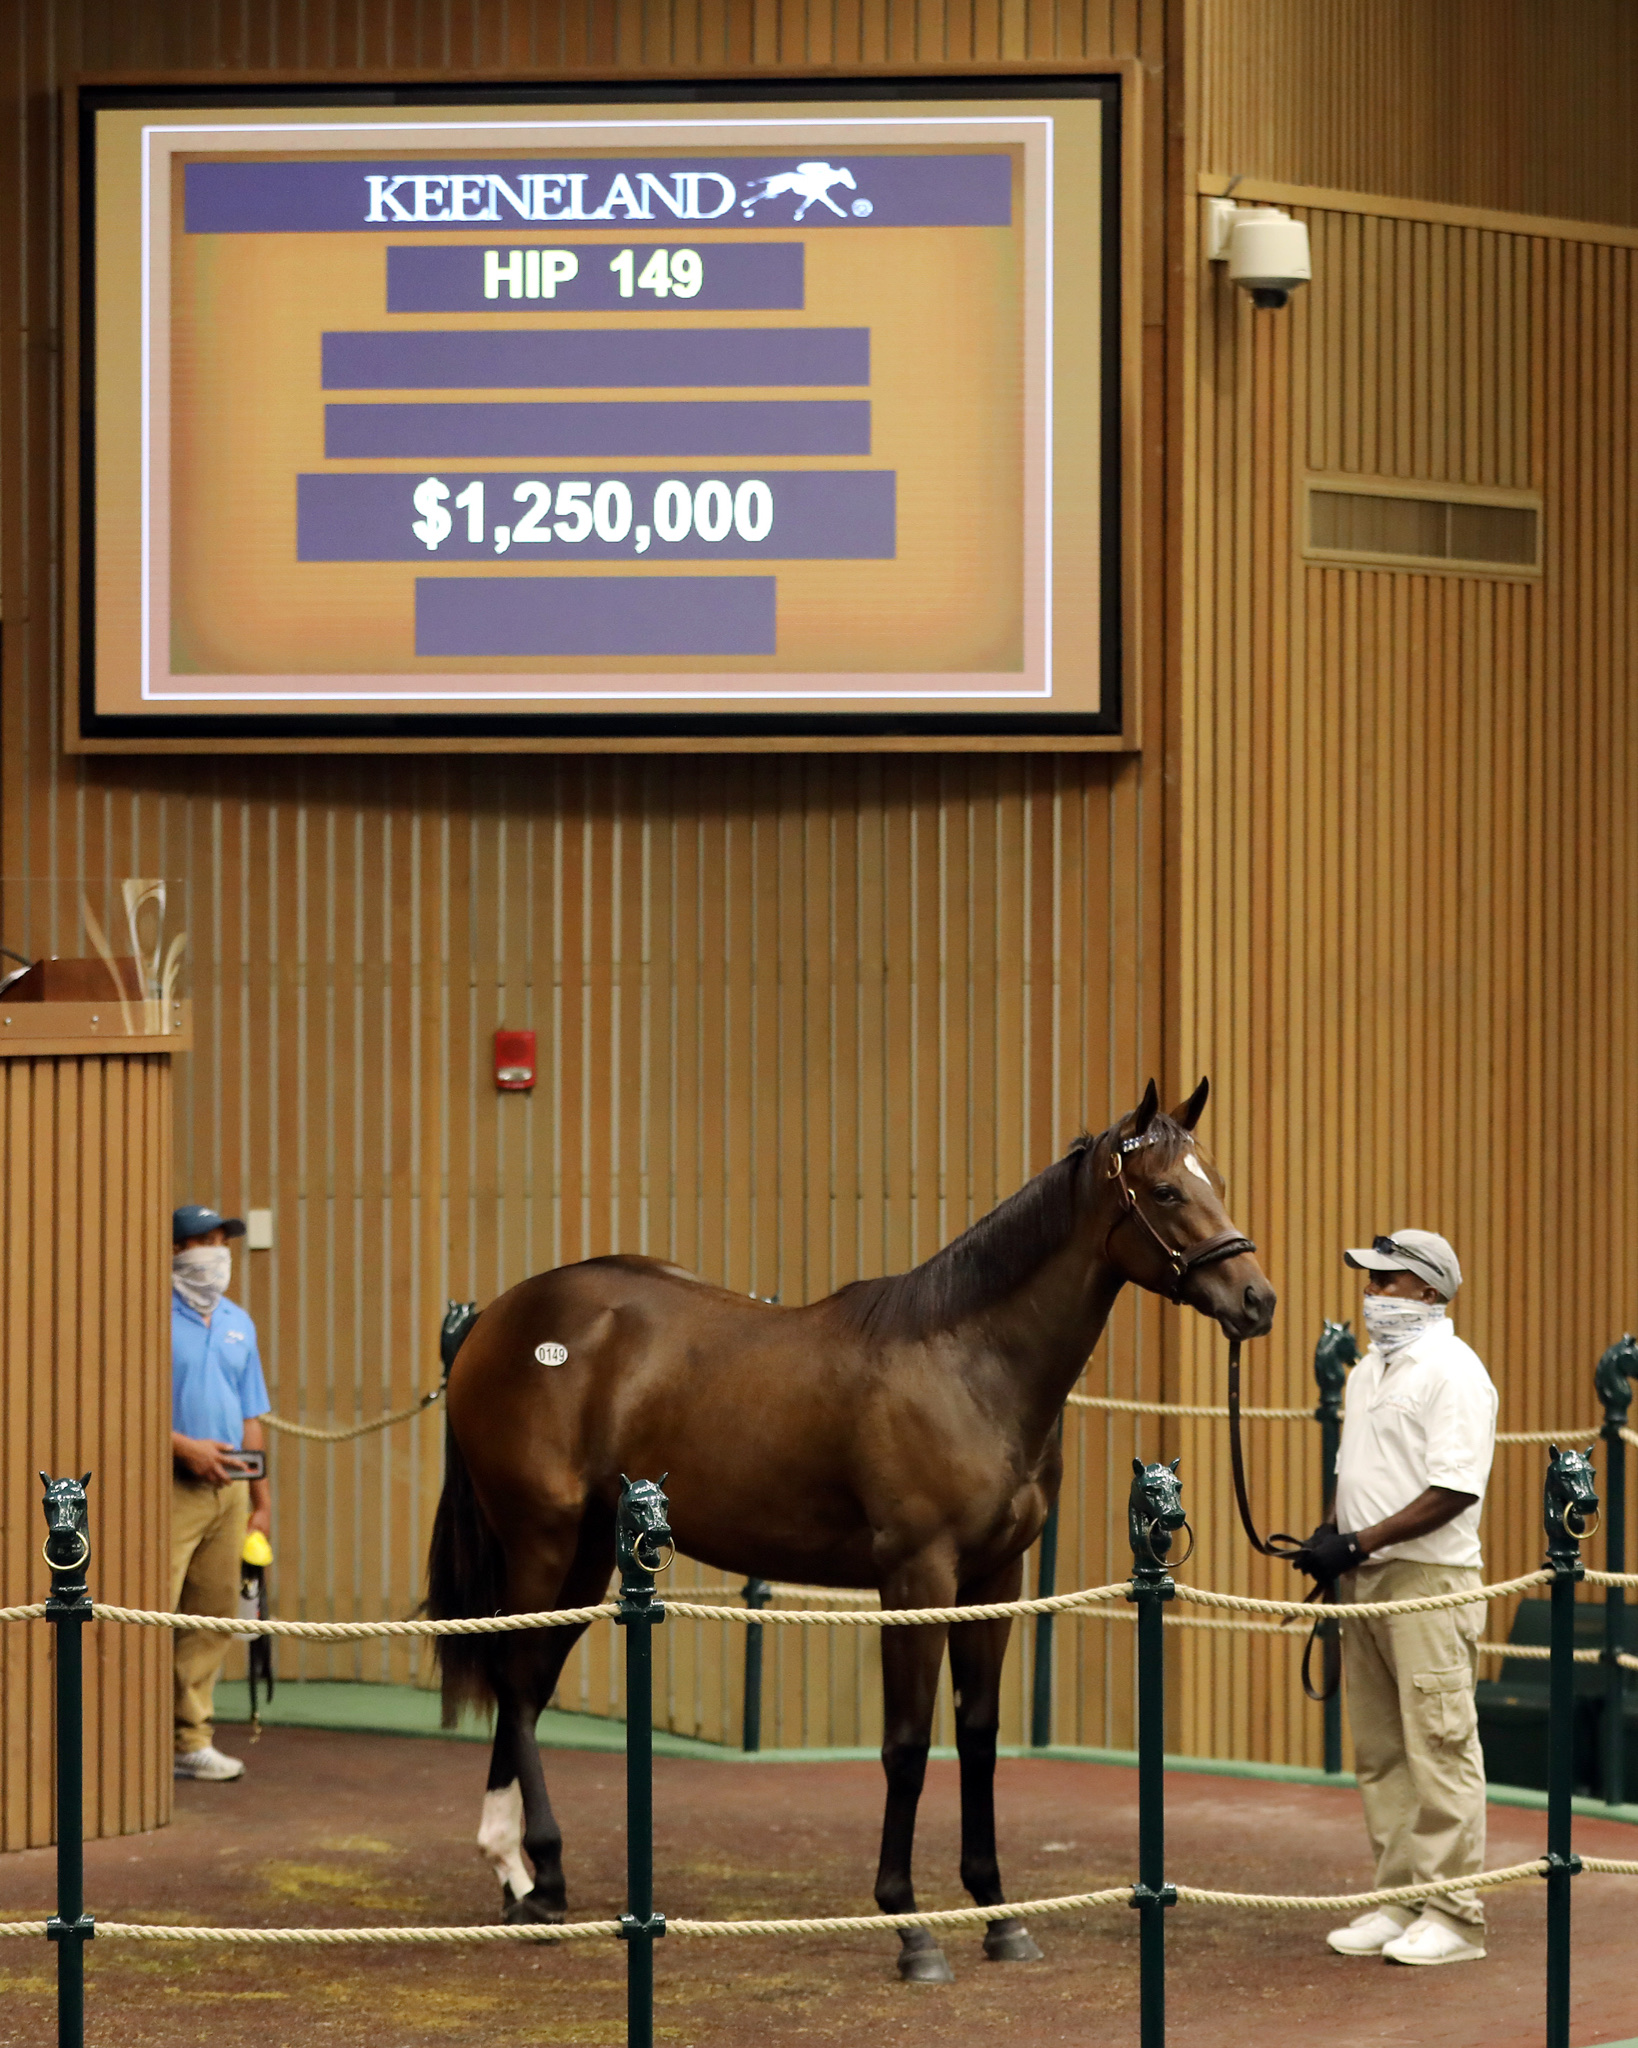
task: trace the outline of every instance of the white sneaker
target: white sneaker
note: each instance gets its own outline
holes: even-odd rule
[[[1383,1946],[1383,1959],[1398,1963],[1430,1966],[1485,1959],[1486,1951],[1481,1941],[1475,1941],[1446,1919],[1425,1912],[1399,1937]]]
[[[1370,1957],[1380,1955],[1388,1943],[1398,1938],[1412,1925],[1412,1916],[1401,1908],[1375,1909],[1362,1915],[1344,1927],[1335,1930],[1327,1936],[1328,1947],[1345,1956]]]
[[[243,1776],[245,1769],[243,1760],[222,1753],[211,1745],[197,1750],[174,1754],[173,1775],[176,1779],[222,1782],[235,1780]]]

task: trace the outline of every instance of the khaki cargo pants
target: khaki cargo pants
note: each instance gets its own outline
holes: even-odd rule
[[[249,1484],[241,1479],[218,1489],[200,1481],[177,1478],[173,1480],[171,1605],[174,1611],[229,1618],[237,1613],[249,1502]],[[212,1745],[214,1684],[233,1637],[196,1631],[176,1631],[174,1642],[174,1749],[181,1755]]]
[[[1481,1604],[1426,1613],[1346,1622],[1342,1631],[1349,1717],[1367,1828],[1376,1863],[1376,1887],[1390,1887],[1479,1873],[1485,1863],[1486,1783],[1476,1717],[1477,1646],[1487,1609]],[[1394,1559],[1364,1566],[1338,1581],[1338,1597],[1343,1603],[1414,1598],[1478,1588],[1481,1571]],[[1446,1895],[1426,1907],[1463,1929],[1483,1929],[1484,1911],[1480,1894],[1464,1890]]]

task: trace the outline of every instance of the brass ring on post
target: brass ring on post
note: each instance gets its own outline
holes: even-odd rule
[[[80,1547],[78,1556],[66,1563],[60,1563],[51,1556],[50,1544],[54,1535],[59,1532],[54,1531],[49,1533],[42,1547],[42,1557],[53,1571],[76,1571],[89,1559],[90,1547],[88,1536],[79,1532],[73,1532]]]
[[[665,1556],[659,1561],[651,1565],[639,1555],[639,1561],[645,1569],[655,1576],[669,1568],[675,1557],[675,1545],[668,1539],[664,1546]]]
[[[1585,1542],[1598,1533],[1602,1520],[1602,1508],[1594,1508],[1594,1518],[1590,1527],[1584,1525],[1584,1518],[1580,1517],[1576,1509],[1572,1507],[1566,1509],[1563,1519],[1566,1532],[1578,1543]],[[1583,1521],[1583,1527],[1578,1529],[1572,1526],[1571,1519],[1572,1515]]]

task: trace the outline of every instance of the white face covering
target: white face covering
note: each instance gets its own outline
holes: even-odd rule
[[[232,1274],[232,1252],[225,1246],[191,1246],[173,1253],[173,1289],[187,1305],[207,1321],[218,1301],[229,1285]]]
[[[1415,1342],[1445,1317],[1446,1304],[1422,1302],[1392,1296],[1368,1293],[1363,1296],[1363,1320],[1372,1343],[1389,1358]]]

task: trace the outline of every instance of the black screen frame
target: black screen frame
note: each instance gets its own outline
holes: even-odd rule
[[[334,86],[86,85],[77,94],[78,311],[77,398],[79,503],[77,591],[67,593],[78,625],[78,734],[81,741],[113,743],[122,751],[168,752],[174,743],[211,740],[301,745],[332,740],[348,747],[524,742],[684,743],[787,740],[794,744],[836,740],[934,745],[940,740],[1094,738],[1120,741],[1127,697],[1123,608],[1127,535],[1123,513],[1123,301],[1137,283],[1123,277],[1123,76],[1093,69],[1065,73],[706,79],[680,83],[647,80]],[[1100,709],[1095,713],[636,713],[167,715],[162,725],[151,716],[99,714],[95,702],[96,626],[95,588],[96,364],[95,273],[96,117],[99,112],[353,106],[401,107],[795,102],[1087,98],[1102,102],[1101,142]]]

